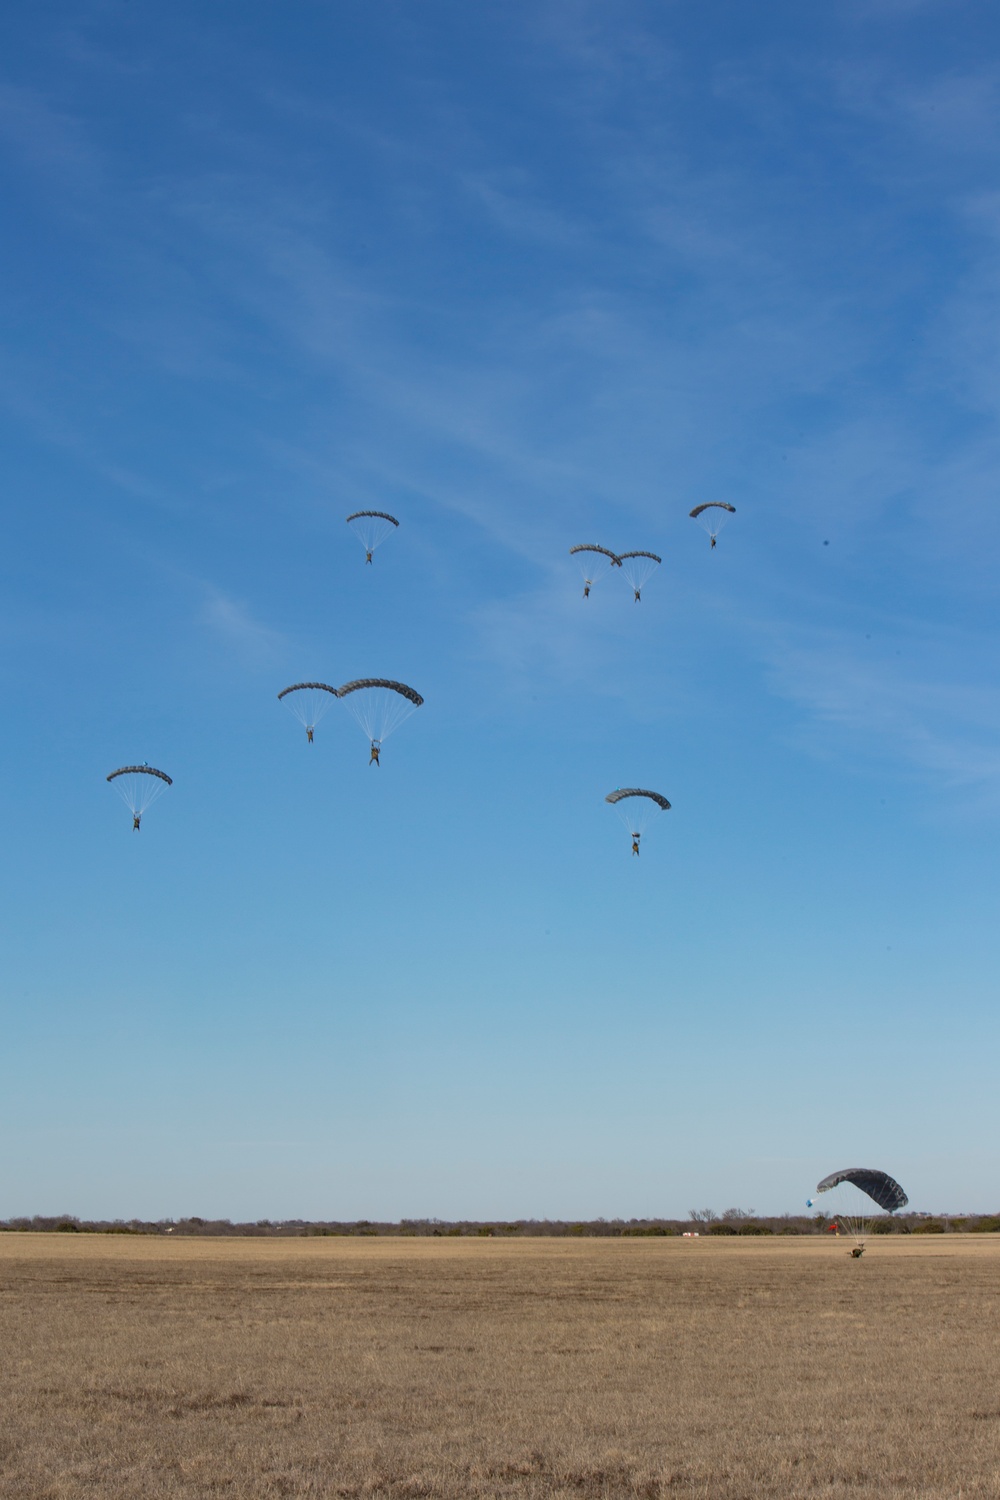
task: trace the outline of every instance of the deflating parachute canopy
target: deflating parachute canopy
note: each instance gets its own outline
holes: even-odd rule
[[[711,540],[711,546],[715,548],[717,535],[731,514],[735,514],[735,507],[725,502],[708,502],[697,506],[689,513],[690,517],[696,520],[708,534]]]
[[[879,1207],[889,1214],[906,1206],[908,1202],[907,1194],[896,1181],[882,1170],[856,1168],[833,1173],[818,1183],[816,1191],[820,1193],[828,1192],[842,1184],[851,1184],[860,1190]]]
[[[605,801],[616,807],[632,839],[632,854],[638,855],[640,838],[651,822],[663,811],[670,810],[671,805],[667,799],[657,792],[636,788],[619,788],[606,796]]]
[[[382,742],[424,702],[422,696],[409,686],[396,681],[384,679],[359,679],[342,685],[337,691],[369,739],[372,752],[370,762],[379,763],[379,752]]]
[[[338,690],[330,685],[319,682],[301,682],[288,687],[279,692],[278,697],[306,729],[308,742],[313,744],[313,733],[316,725],[338,696]]]
[[[907,1194],[894,1179],[879,1169],[854,1168],[832,1173],[817,1185],[817,1193],[831,1195],[825,1207],[827,1216],[855,1240],[855,1249],[851,1252],[857,1259],[864,1251],[866,1237],[882,1218],[882,1213],[890,1215],[908,1204]]]
[[[634,592],[635,602],[640,602],[642,588],[663,560],[657,555],[648,551],[633,551],[620,554],[618,560],[624,574]]]
[[[621,567],[621,561],[611,550],[595,544],[585,544],[570,548],[570,555],[576,558],[581,570],[584,583],[584,598],[589,597],[591,587],[613,567]]]
[[[106,779],[110,783],[114,783],[133,816],[133,829],[139,830],[141,816],[172,783],[172,778],[162,771],[144,764],[124,766],[112,772]]]
[[[371,564],[373,551],[401,524],[396,518],[386,513],[366,509],[349,515],[346,520],[352,531],[364,547],[366,552],[366,562]]]

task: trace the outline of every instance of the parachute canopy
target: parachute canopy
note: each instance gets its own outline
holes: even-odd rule
[[[817,1193],[825,1193],[843,1184],[852,1184],[888,1214],[906,1206],[908,1202],[907,1194],[896,1181],[883,1171],[876,1169],[854,1168],[832,1173],[822,1180],[817,1186]]]
[[[124,766],[112,772],[106,779],[110,783],[114,783],[134,817],[139,816],[172,784],[172,778],[162,771],[144,764]]]
[[[302,682],[291,685],[280,692],[278,697],[306,729],[310,733],[338,696],[338,690],[330,685],[319,682]]]
[[[610,804],[614,805],[619,803],[625,799],[638,797],[650,799],[663,810],[668,810],[672,807],[667,799],[660,794],[647,790],[635,788],[619,789],[606,796],[605,800]]]
[[[400,524],[398,520],[387,513],[370,510],[363,510],[351,514],[346,518],[346,522],[363,546],[369,556]]]
[[[699,518],[704,512],[717,509],[730,513],[735,513],[735,507],[725,502],[708,502],[697,506],[689,513],[691,518]]]
[[[373,744],[380,744],[424,702],[423,697],[411,687],[397,681],[385,679],[360,679],[343,684],[337,692]]]
[[[585,598],[591,586],[607,573],[611,567],[621,565],[618,556],[605,547],[595,544],[585,544],[569,548],[570,555],[576,558],[585,584]]]
[[[735,514],[735,506],[725,502],[708,502],[695,506],[689,514],[691,518],[696,520],[714,541],[715,538],[730,515]]]
[[[618,563],[632,588],[638,594],[662,560],[659,556],[649,551],[631,551],[619,554]]]

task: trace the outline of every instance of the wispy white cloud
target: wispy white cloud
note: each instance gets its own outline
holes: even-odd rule
[[[204,585],[204,600],[201,611],[201,621],[224,647],[235,654],[247,665],[254,667],[271,667],[288,653],[288,640],[282,633],[255,618],[246,604],[209,585]]]
[[[590,226],[556,210],[536,184],[532,186],[526,179],[526,173],[505,173],[505,179],[483,175],[464,174],[462,180],[469,195],[500,230],[514,239],[563,251],[570,250],[580,253],[586,248],[592,237]]]
[[[0,83],[0,139],[10,157],[44,182],[56,184],[64,207],[77,207],[91,198],[104,184],[104,161],[81,122],[70,112],[56,107],[37,90]]]
[[[1000,682],[990,682],[988,672],[974,669],[979,643],[967,641],[965,681],[960,680],[957,669],[963,643],[955,637],[932,645],[924,631],[918,654],[911,639],[906,655],[923,658],[922,671],[866,648],[864,640],[832,632],[812,632],[792,645],[787,638],[775,639],[765,661],[770,689],[802,712],[797,739],[813,753],[870,770],[875,764],[891,765],[895,773],[959,796],[980,809],[1000,810]]]

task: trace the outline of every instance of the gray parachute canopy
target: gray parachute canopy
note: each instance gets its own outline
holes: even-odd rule
[[[121,776],[147,775],[158,778],[168,786],[172,785],[172,778],[162,771],[151,767],[145,763],[141,765],[131,765],[122,767],[112,772],[106,779],[109,783]]]
[[[650,560],[655,564],[659,564],[663,561],[661,557],[649,551],[633,551],[625,552],[619,555],[619,562],[624,562],[631,559],[646,559]]]
[[[284,689],[277,695],[279,700],[284,699],[289,694],[302,691],[322,691],[331,694],[335,697],[339,696],[338,690],[330,685],[318,682],[304,682],[294,684]]]
[[[347,524],[360,519],[375,519],[387,522],[393,526],[398,527],[400,523],[396,518],[386,513],[370,510],[363,510],[351,514],[346,519]]]
[[[415,707],[421,706],[424,701],[421,695],[409,686],[392,680],[380,679],[360,679],[342,685],[337,691],[337,696],[344,698],[361,689],[382,689],[392,691],[399,694],[406,699]]]
[[[696,519],[706,511],[714,508],[723,510],[729,513],[735,513],[735,507],[729,503],[723,502],[708,502],[696,506],[689,514],[690,518]]]
[[[618,556],[605,547],[595,544],[582,544],[569,549],[571,557],[583,553],[590,553],[599,554],[609,560],[611,564],[616,566],[621,565]]]
[[[901,1186],[885,1172],[877,1169],[854,1168],[832,1173],[823,1179],[817,1186],[816,1191],[820,1193],[828,1191],[845,1182],[853,1184],[885,1211],[891,1213],[906,1206],[909,1200]]]
[[[634,788],[619,788],[605,797],[606,802],[614,805],[627,798],[638,797],[649,798],[663,810],[670,810],[671,805],[667,799],[660,794],[649,790]]]

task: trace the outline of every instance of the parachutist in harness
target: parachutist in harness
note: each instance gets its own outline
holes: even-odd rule
[[[589,580],[585,582],[585,586],[583,594],[583,598],[588,598],[590,594],[591,584]]]
[[[863,1243],[853,1248],[850,1253],[853,1258],[861,1258],[865,1252],[865,1247]]]
[[[366,564],[371,564],[373,560],[371,550],[366,550]]]
[[[308,743],[314,743],[314,728],[311,726],[307,726],[306,730]]]
[[[632,837],[632,853],[634,856],[638,856],[640,852],[639,843],[640,836],[638,833],[634,833]]]
[[[133,815],[133,831],[140,831],[141,814],[135,813]]]
[[[711,549],[715,549],[717,544],[717,540],[715,536],[712,536],[710,540],[711,542]]]
[[[634,596],[635,602],[641,602],[641,592],[637,587],[634,591]]]
[[[379,742],[373,740],[371,744],[369,764],[380,765],[380,746]]]

